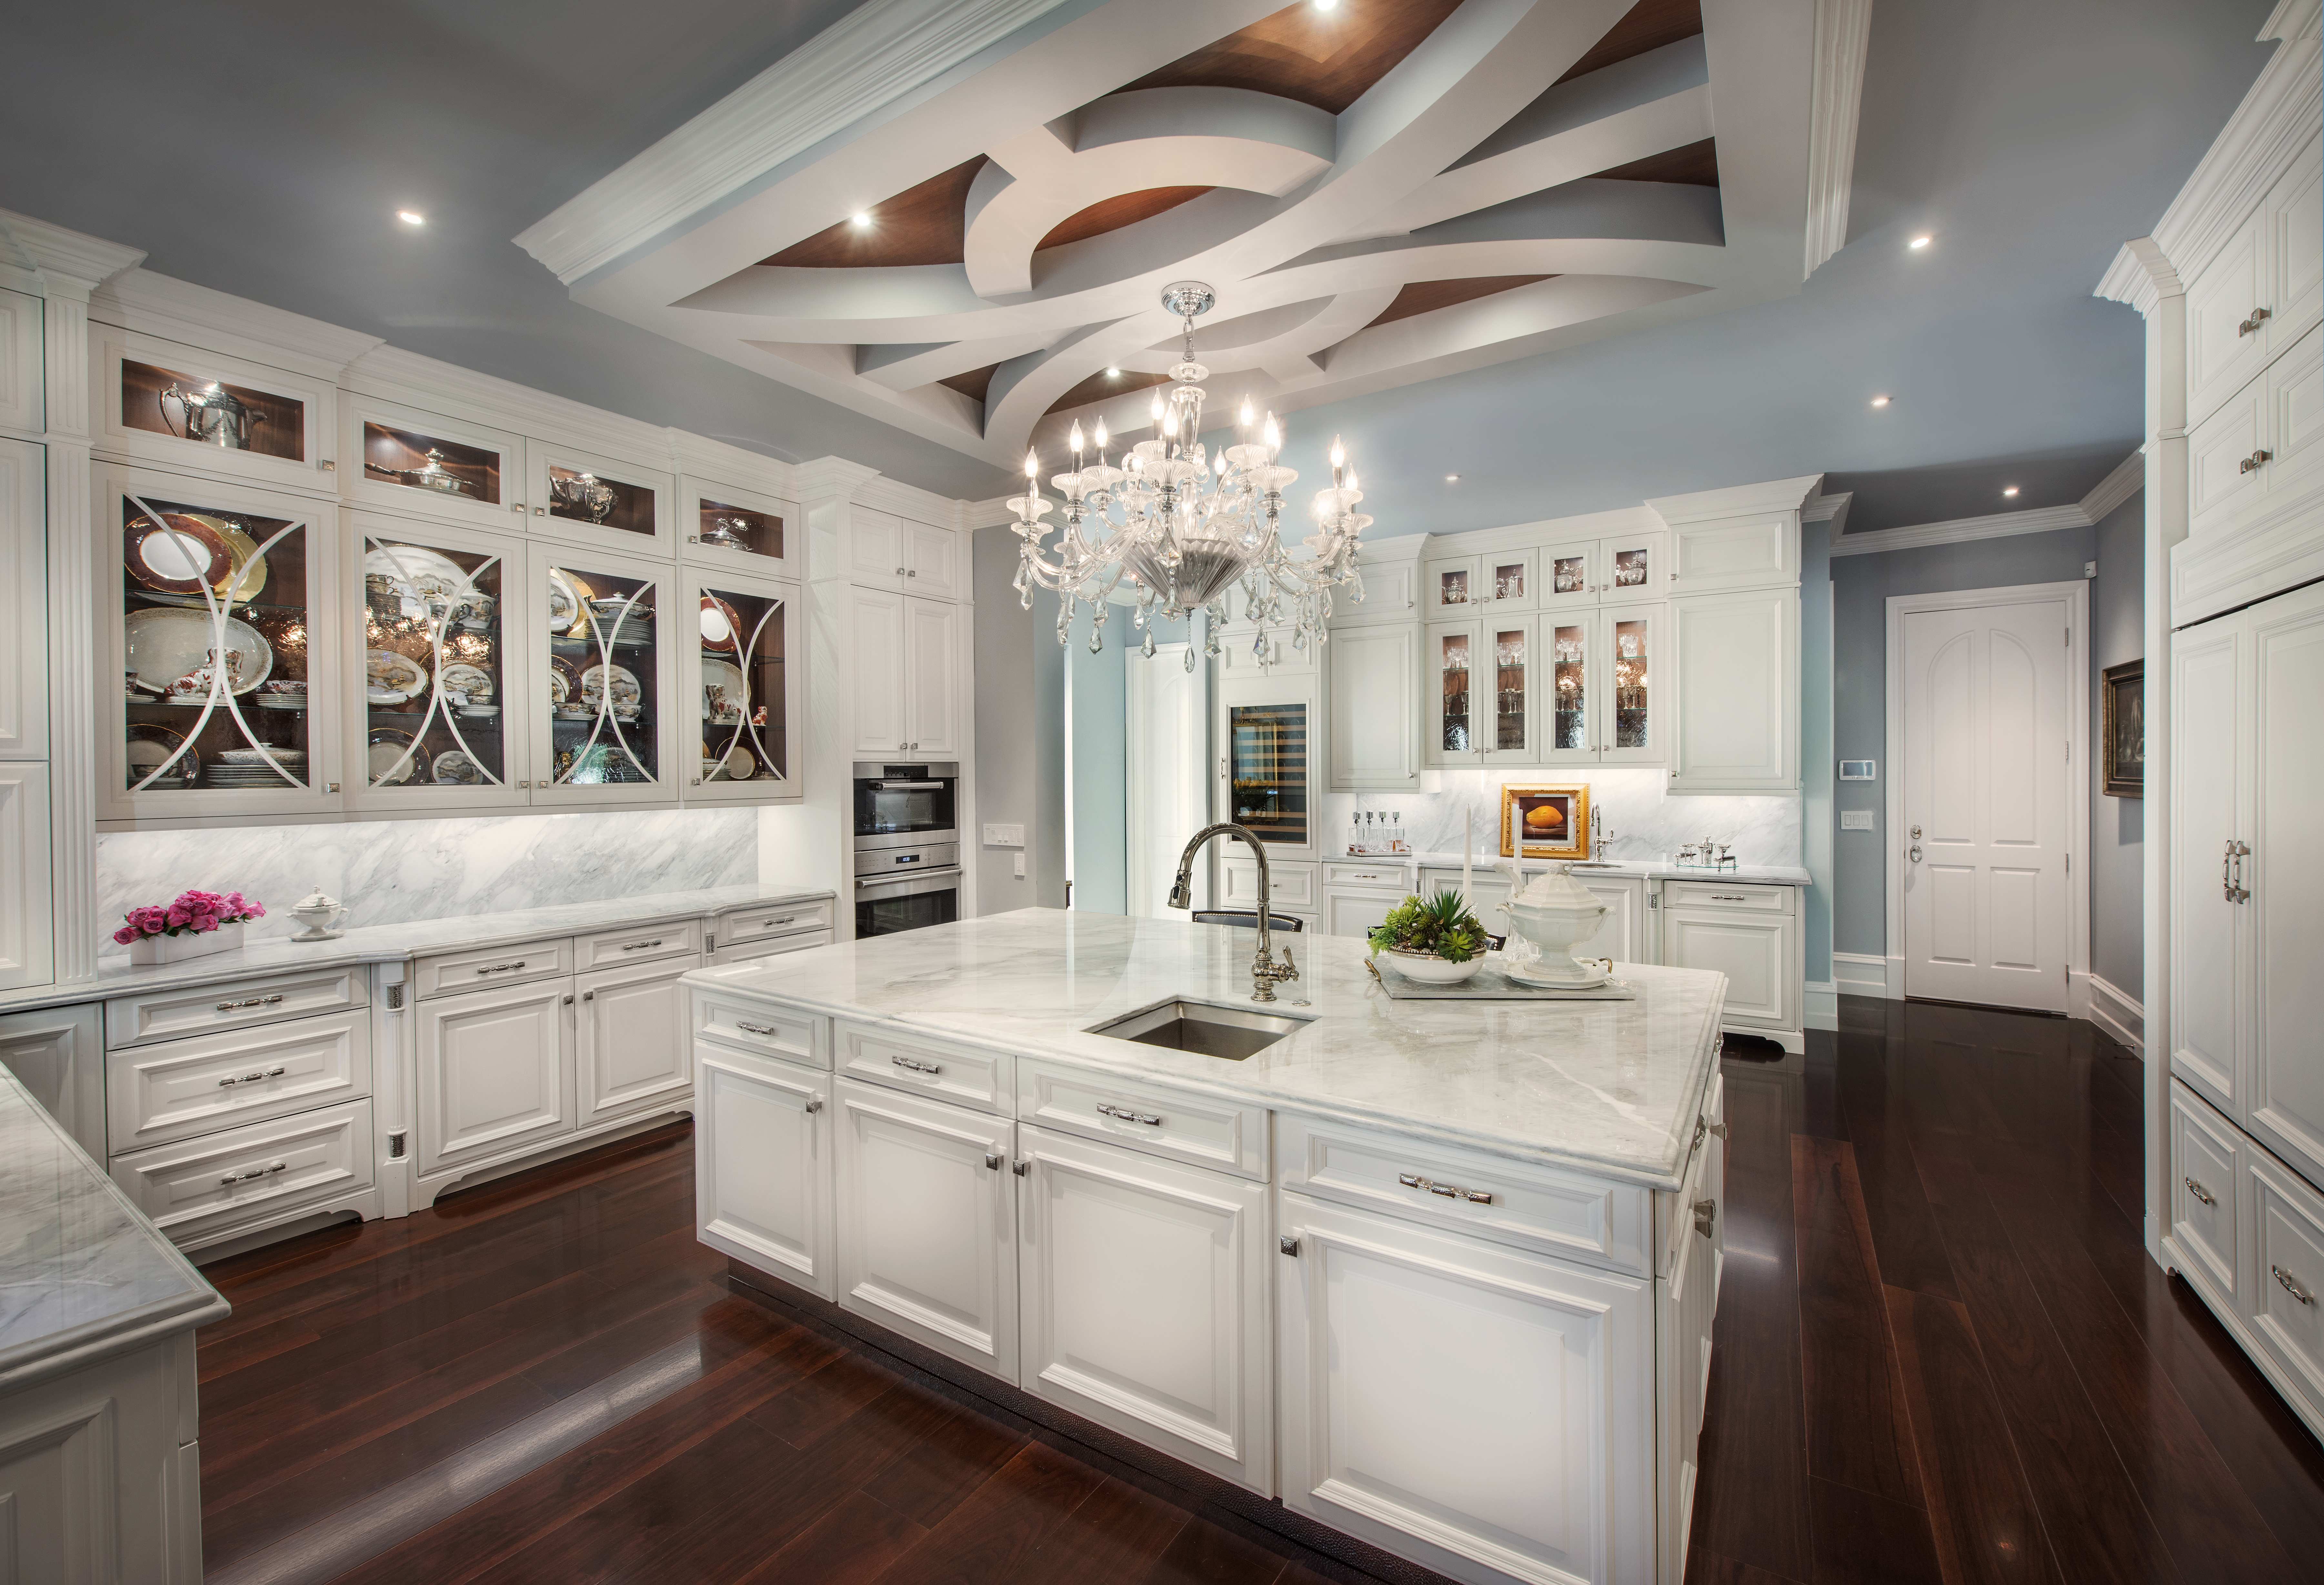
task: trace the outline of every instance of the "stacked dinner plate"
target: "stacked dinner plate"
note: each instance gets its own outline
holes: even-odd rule
[[[303,784],[308,757],[304,750],[283,748],[266,751],[281,769],[278,771],[256,748],[242,748],[221,751],[205,768],[200,785],[213,788],[282,788]]]

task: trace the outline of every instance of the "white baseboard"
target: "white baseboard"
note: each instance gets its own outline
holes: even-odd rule
[[[1877,955],[1833,952],[1832,957],[1835,994],[1901,999],[1901,960],[1892,960]],[[1891,991],[1890,963],[1895,963],[1895,982],[1900,989]]]
[[[1804,1028],[1835,1031],[1839,1028],[1838,1011],[1839,986],[1835,981],[1804,982]]]
[[[2086,1018],[2135,1055],[2144,1055],[2143,1003],[2095,973],[2076,976],[2087,1002]]]

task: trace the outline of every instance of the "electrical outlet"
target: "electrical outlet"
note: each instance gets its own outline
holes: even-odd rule
[[[1003,824],[987,823],[982,827],[983,842],[986,846],[1022,848],[1025,844],[1025,827],[1020,824]]]
[[[1025,879],[1027,875],[1026,855],[1020,851],[1013,854],[1013,877],[1019,880]]]
[[[1874,812],[1870,810],[1845,810],[1840,813],[1840,828],[1844,830],[1871,831],[1875,829]]]

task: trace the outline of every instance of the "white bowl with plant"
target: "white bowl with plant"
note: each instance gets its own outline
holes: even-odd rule
[[[1397,972],[1416,981],[1432,984],[1455,984],[1471,978],[1484,963],[1488,943],[1486,932],[1461,892],[1447,889],[1427,898],[1410,894],[1388,915],[1383,924],[1368,934],[1374,954],[1385,957]]]

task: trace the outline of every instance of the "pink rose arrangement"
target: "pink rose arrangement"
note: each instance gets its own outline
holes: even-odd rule
[[[124,926],[113,934],[115,943],[127,946],[142,937],[166,935],[175,936],[213,932],[222,925],[239,923],[265,916],[263,907],[235,891],[225,895],[189,889],[165,907],[149,906],[132,909],[126,914]]]

